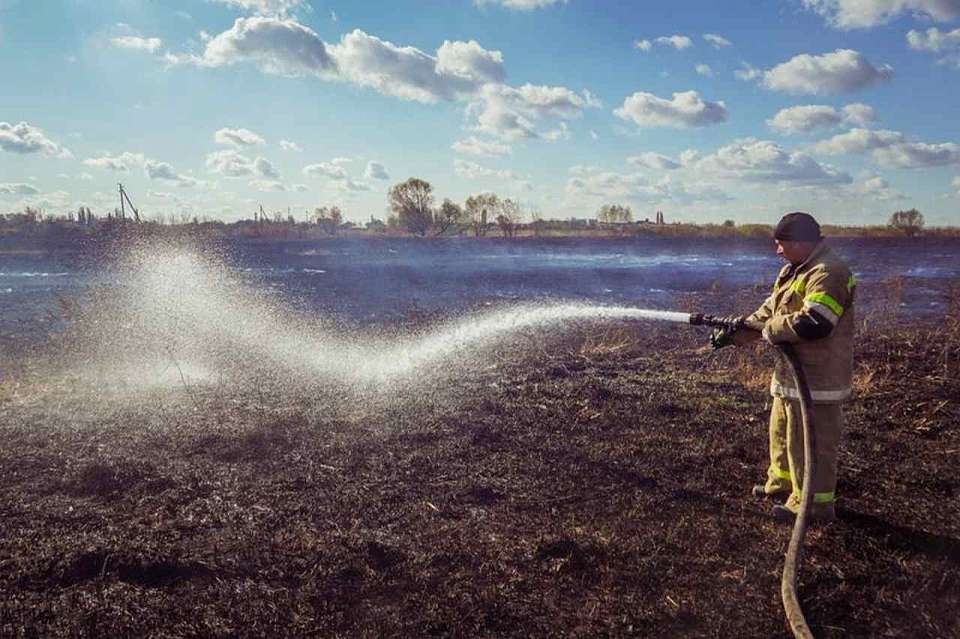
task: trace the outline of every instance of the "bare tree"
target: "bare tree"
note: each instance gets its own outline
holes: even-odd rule
[[[339,207],[335,206],[314,208],[314,221],[322,228],[324,232],[330,235],[336,235],[343,222],[342,212]]]
[[[513,237],[515,233],[522,216],[521,208],[519,204],[516,200],[505,198],[499,204],[496,222],[504,237]]]
[[[597,218],[600,222],[607,223],[624,223],[632,221],[633,217],[632,211],[629,206],[625,206],[617,204],[604,204],[597,213]]]
[[[496,216],[500,205],[500,200],[494,193],[482,193],[468,197],[465,203],[465,215],[469,224],[473,230],[475,236],[480,237],[486,235],[490,219]]]
[[[434,216],[434,231],[436,235],[440,235],[448,230],[462,224],[464,217],[464,210],[457,204],[448,199],[444,200]]]
[[[388,198],[391,209],[396,215],[398,224],[410,232],[422,236],[426,235],[433,221],[433,201],[432,186],[426,181],[416,178],[410,178],[406,181],[395,185],[389,190]]]
[[[534,236],[539,237],[543,231],[544,223],[544,217],[542,212],[537,206],[530,206],[530,214],[531,222],[530,226],[533,232]]]
[[[889,225],[904,232],[907,236],[913,236],[920,233],[925,223],[924,216],[919,210],[914,208],[907,210],[898,210],[891,215],[889,221]]]

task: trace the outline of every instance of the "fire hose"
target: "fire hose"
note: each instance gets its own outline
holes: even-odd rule
[[[800,409],[803,427],[804,453],[804,473],[802,485],[802,502],[795,521],[785,557],[781,583],[781,596],[787,620],[795,637],[812,639],[813,635],[806,621],[797,594],[797,578],[803,541],[810,521],[810,513],[813,502],[813,479],[816,468],[816,439],[813,424],[813,403],[807,379],[793,346],[787,342],[774,345],[792,370],[800,396]],[[695,313],[689,316],[689,324],[725,329],[744,328],[758,332],[762,331],[762,325],[744,323],[742,319],[730,317],[717,317]]]

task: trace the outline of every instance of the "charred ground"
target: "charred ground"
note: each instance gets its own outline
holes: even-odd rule
[[[130,404],[104,399],[96,411],[79,409],[68,391],[47,391],[42,401],[31,401],[28,387],[8,385],[0,413],[0,636],[788,636],[779,599],[779,576],[789,531],[767,519],[767,507],[747,495],[766,467],[766,376],[772,355],[758,351],[703,352],[690,329],[607,324],[492,353],[488,367],[466,372],[447,387],[370,406],[356,405],[335,393],[297,396],[277,387],[234,393],[198,389]],[[799,591],[809,620],[818,636],[960,637],[960,480],[958,325],[954,325],[866,331],[858,344],[858,399],[850,406],[841,460],[840,521],[809,532]]]

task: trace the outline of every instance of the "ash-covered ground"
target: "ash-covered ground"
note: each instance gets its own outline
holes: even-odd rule
[[[694,328],[608,319],[520,330],[452,363],[412,370],[408,383],[363,386],[342,375],[274,374],[296,349],[250,360],[227,375],[195,376],[175,365],[157,386],[128,375],[103,379],[72,356],[70,374],[44,370],[41,358],[17,361],[17,374],[4,379],[0,406],[0,635],[17,637],[314,636],[334,637],[435,636],[789,636],[779,598],[780,571],[789,531],[766,516],[769,506],[748,496],[766,468],[767,378],[773,355],[760,349],[708,353]],[[937,324],[880,326],[863,321],[857,355],[857,397],[848,407],[841,459],[839,521],[810,530],[800,581],[801,602],[817,637],[960,637],[960,485],[955,470],[960,464],[960,323],[955,313]],[[70,352],[70,334],[46,349],[44,356]],[[211,345],[209,362],[227,361],[230,348]],[[77,350],[95,365],[108,349]]]

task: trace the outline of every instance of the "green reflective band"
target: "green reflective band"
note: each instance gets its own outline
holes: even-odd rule
[[[848,291],[850,291],[854,288],[856,287],[857,283],[856,278],[851,274],[848,279],[847,285]]]
[[[772,465],[769,468],[769,473],[773,476],[785,480],[791,480],[791,476],[789,471],[780,469]]]
[[[805,293],[805,282],[803,279],[799,279],[794,281],[791,286],[791,290],[802,295]]]
[[[806,297],[804,301],[819,303],[824,305],[831,309],[836,314],[838,318],[843,315],[844,309],[833,297],[825,293],[814,293]]]
[[[826,492],[822,493],[814,493],[814,503],[830,503],[835,501],[835,492]]]

